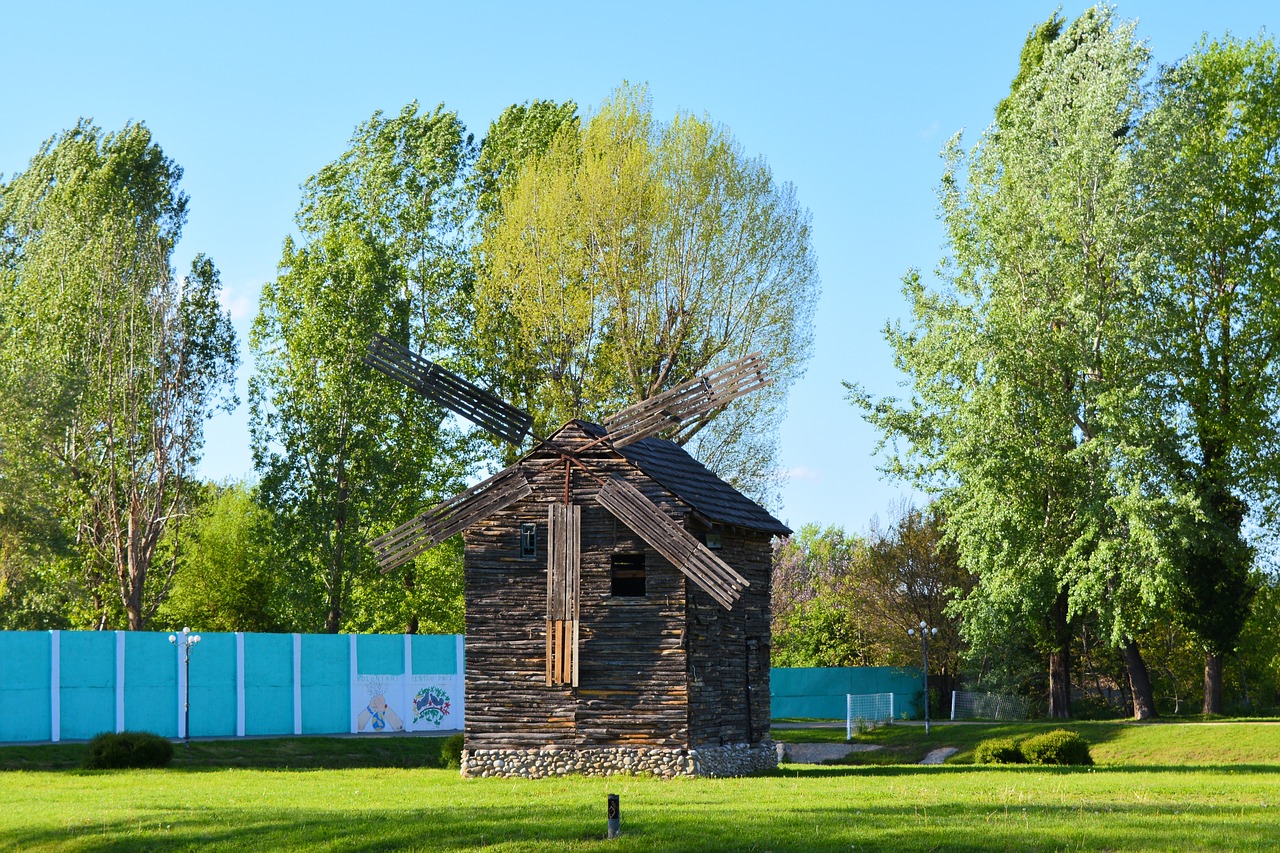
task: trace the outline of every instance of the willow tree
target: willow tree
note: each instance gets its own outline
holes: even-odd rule
[[[183,170],[165,155],[144,125],[130,125],[110,135],[85,122],[48,141],[26,169],[4,187],[0,214],[0,280],[0,397],[5,397],[0,480],[26,471],[28,485],[41,484],[43,502],[67,533],[73,561],[83,568],[73,583],[91,599],[77,604],[75,623],[107,628],[122,613],[125,628],[142,630],[157,607],[176,564],[165,566],[158,585],[152,577],[157,547],[166,530],[189,510],[193,472],[202,451],[204,422],[218,407],[234,407],[233,379],[237,360],[234,329],[218,302],[219,274],[207,257],[196,257],[187,276],[176,275],[171,259],[186,216],[187,198],[178,187]],[[109,601],[113,586],[119,607]]]
[[[746,491],[762,497],[771,491],[777,438],[788,387],[800,373],[811,349],[811,320],[819,289],[808,212],[798,204],[792,186],[776,182],[764,160],[747,156],[728,131],[707,119],[681,114],[668,123],[655,121],[645,88],[622,87],[585,123],[563,121],[545,152],[523,163],[516,179],[500,192],[501,215],[487,223],[478,250],[485,259],[477,285],[478,335],[494,376],[507,376],[502,391],[536,416],[536,428],[543,433],[572,417],[599,418],[630,403],[646,399],[715,366],[761,349],[779,381],[766,391],[682,424],[672,439],[695,445],[699,459]]]
[[[1146,283],[1143,308],[1150,326],[1143,349],[1147,424],[1158,434],[1154,485],[1172,504],[1163,541],[1177,569],[1175,606],[1205,651],[1203,711],[1222,712],[1222,658],[1235,650],[1255,589],[1250,573],[1254,555],[1244,528],[1250,509],[1274,518],[1280,465],[1280,59],[1273,39],[1241,40],[1204,41],[1190,56],[1162,73],[1157,86],[1157,105],[1141,124],[1141,190],[1147,239],[1141,267]]]
[[[383,334],[436,360],[450,362],[469,327],[471,270],[465,225],[473,205],[465,179],[475,155],[473,141],[455,114],[440,107],[425,113],[414,102],[392,117],[378,113],[355,130],[348,150],[307,180],[296,220],[300,239],[285,239],[277,280],[265,284],[250,337],[259,371],[250,384],[252,445],[264,502],[273,512],[278,545],[296,595],[288,621],[317,631],[371,627],[368,608],[353,608],[353,601],[391,597],[372,588],[398,582],[401,594],[430,609],[430,602],[415,599],[419,566],[412,566],[392,580],[378,575],[368,540],[411,512],[456,491],[472,457],[470,440],[436,407],[398,383],[387,382],[361,362],[373,334]],[[419,610],[402,610],[400,630],[418,631]],[[424,557],[422,567],[436,574],[436,558]]]
[[[1105,610],[1114,642],[1137,653],[1131,637],[1161,585],[1128,532],[1124,501],[1111,464],[1116,454],[1115,405],[1131,384],[1127,354],[1132,282],[1130,271],[1133,184],[1129,130],[1136,120],[1147,53],[1134,39],[1132,24],[1115,25],[1108,8],[1090,10],[1064,29],[1052,19],[1027,39],[1033,57],[974,150],[966,155],[957,136],[948,144],[940,200],[951,252],[939,269],[942,288],[929,288],[914,271],[904,281],[912,323],[886,329],[898,366],[911,379],[911,399],[873,401],[855,388],[853,396],[899,451],[890,468],[942,494],[947,531],[978,584],[960,605],[966,638],[980,651],[1014,631],[1031,637],[1048,662],[1050,716],[1070,716],[1070,645],[1075,620],[1082,611]]]

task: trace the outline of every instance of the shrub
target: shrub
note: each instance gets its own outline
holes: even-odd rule
[[[451,769],[458,769],[461,765],[461,755],[463,748],[463,734],[456,734],[445,739],[441,748],[441,757],[444,767]]]
[[[1022,751],[1018,740],[1013,738],[994,738],[980,742],[975,748],[973,758],[975,764],[1023,764],[1027,760]]]
[[[161,768],[169,764],[174,752],[172,743],[167,739],[148,732],[129,732],[111,733],[101,733],[90,741],[82,766],[87,769]]]
[[[1033,736],[1023,741],[1020,745],[1022,753],[1029,763],[1044,765],[1093,765],[1087,742],[1077,733],[1065,730],[1055,730],[1042,734]]]

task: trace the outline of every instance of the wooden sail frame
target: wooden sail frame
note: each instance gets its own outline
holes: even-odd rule
[[[726,406],[737,399],[772,384],[762,353],[756,352],[712,370],[649,399],[623,409],[604,421],[605,433],[577,450],[540,438],[535,446],[550,448],[565,462],[565,502],[548,505],[548,539],[545,679],[548,686],[578,687],[582,507],[572,503],[570,469],[575,464],[597,482],[596,501],[723,607],[730,611],[750,583],[632,484],[602,472],[594,473],[581,452],[599,443],[616,450]],[[380,334],[371,341],[364,362],[444,408],[467,419],[494,436],[519,448],[532,431],[533,416]],[[370,543],[384,573],[409,562],[424,551],[510,505],[534,494],[530,479],[560,459],[513,466],[448,499]]]
[[[414,390],[428,399],[471,421],[492,435],[518,447],[531,431],[533,419],[531,415],[405,347],[381,335],[375,335],[363,359],[365,363]]]
[[[411,520],[370,542],[382,572],[386,573],[411,560],[427,549],[470,527],[478,521],[531,494],[533,488],[518,466],[503,471],[435,506]]]
[[[664,513],[634,486],[620,479],[612,478],[597,492],[596,500],[726,609],[731,609],[749,582]]]
[[[662,393],[623,409],[604,421],[608,441],[613,447],[619,448],[679,425],[690,418],[722,407],[739,398],[769,385],[773,380],[766,375],[767,365],[759,351],[738,359]]]

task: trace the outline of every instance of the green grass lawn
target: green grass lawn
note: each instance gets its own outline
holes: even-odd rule
[[[588,850],[1110,849],[1273,849],[1280,838],[1280,754],[1234,766],[1221,756],[1255,754],[1280,726],[1194,727],[1207,738],[1198,748],[1186,726],[1168,737],[1156,731],[1174,726],[1078,725],[1113,727],[1109,740],[1095,742],[1095,755],[1136,756],[1090,769],[945,766],[785,766],[775,774],[745,779],[570,778],[549,780],[461,780],[455,771],[423,768],[438,760],[438,740],[425,738],[323,739],[199,742],[179,753],[167,770],[134,771],[24,770],[0,772],[0,850],[72,850],[76,851],[278,849],[386,851],[411,849]],[[1148,750],[1168,748],[1185,742],[1190,755],[1214,745],[1215,767],[1179,767],[1170,762],[1136,766]],[[71,762],[75,746],[0,748],[0,766],[15,766],[14,750],[21,750],[28,768]],[[605,841],[605,797],[611,792],[622,796],[623,838]],[[896,726],[869,736],[905,747],[916,727]],[[959,739],[961,727],[938,726],[925,745]],[[41,749],[59,757],[41,760]]]

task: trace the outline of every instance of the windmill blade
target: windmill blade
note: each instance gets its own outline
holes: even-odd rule
[[[382,572],[386,573],[410,560],[453,535],[466,529],[479,520],[532,493],[532,488],[518,466],[506,470],[433,507],[417,517],[370,542]]]
[[[428,399],[471,421],[492,435],[518,447],[530,431],[533,419],[531,415],[410,350],[380,335],[375,335],[362,361],[409,387]]]
[[[628,407],[608,418],[604,424],[613,447],[622,447],[680,424],[690,418],[724,406],[736,399],[771,384],[773,380],[765,375],[767,365],[760,352],[755,352],[648,399]]]
[[[730,610],[749,582],[664,513],[641,492],[629,483],[615,478],[607,482],[597,493],[596,500],[723,606]]]

